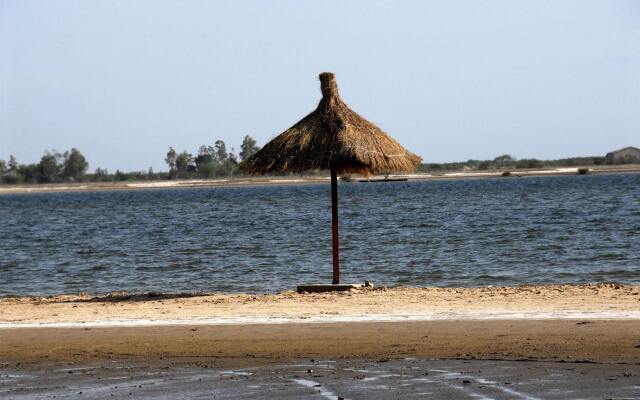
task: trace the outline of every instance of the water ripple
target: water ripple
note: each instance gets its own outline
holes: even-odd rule
[[[0,295],[127,291],[197,291],[266,292],[290,289],[300,282],[328,282],[331,274],[330,201],[328,185],[304,185],[298,186],[178,189],[109,192],[0,195]],[[383,184],[340,184],[342,278],[346,281],[372,281],[378,284],[460,286],[537,284],[554,282],[583,283],[609,280],[640,284],[640,174],[407,182]]]

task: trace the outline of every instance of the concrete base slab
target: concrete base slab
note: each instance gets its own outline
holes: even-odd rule
[[[323,292],[340,291],[347,291],[351,289],[365,288],[366,287],[371,288],[374,286],[369,282],[362,284],[319,284],[297,285],[297,292],[300,293],[306,292],[313,293]]]

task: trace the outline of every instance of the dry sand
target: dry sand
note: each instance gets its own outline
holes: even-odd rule
[[[0,327],[35,327],[39,326],[58,327],[83,326],[132,326],[141,325],[253,323],[374,321],[501,319],[640,319],[640,286],[629,286],[614,284],[592,285],[556,285],[495,288],[384,288],[356,290],[340,293],[300,294],[293,292],[262,295],[243,294],[175,295],[149,295],[113,294],[101,296],[65,296],[8,298],[0,299]]]
[[[200,359],[204,362],[222,365],[238,365],[301,357],[332,358],[348,357],[371,358],[422,357],[496,359],[580,360],[640,363],[640,287],[610,284],[580,286],[558,285],[509,288],[409,288],[358,290],[345,293],[299,294],[291,292],[269,295],[212,295],[192,296],[156,295],[58,296],[43,298],[7,298],[0,301],[0,361],[11,362],[97,361],[111,359]]]

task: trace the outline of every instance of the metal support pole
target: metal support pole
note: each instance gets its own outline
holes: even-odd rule
[[[331,174],[331,192],[332,214],[332,235],[333,257],[333,277],[332,284],[339,284],[340,281],[339,250],[338,216],[338,203],[337,180],[337,171],[335,165],[330,168]]]

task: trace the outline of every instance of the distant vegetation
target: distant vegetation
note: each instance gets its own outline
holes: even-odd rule
[[[224,141],[220,140],[216,141],[213,146],[204,145],[200,147],[196,156],[186,151],[177,153],[171,146],[165,156],[165,161],[169,168],[169,172],[154,172],[152,168],[145,171],[124,172],[117,170],[113,174],[102,168],[96,168],[95,172],[87,173],[89,164],[80,151],[74,148],[63,153],[46,150],[39,163],[27,164],[20,164],[12,154],[8,161],[0,160],[0,183],[11,184],[29,183],[88,182],[101,182],[155,180],[203,178],[224,177],[233,176],[239,172],[238,163],[254,154],[259,149],[254,139],[247,135],[240,146],[240,152],[237,157],[233,151],[228,152]]]
[[[607,164],[605,157],[577,157],[554,160],[522,159],[517,159],[510,155],[506,154],[497,157],[492,160],[469,160],[465,162],[439,163],[429,163],[421,164],[418,168],[418,172],[432,172],[449,171],[472,170],[480,171],[489,170],[520,169],[532,169],[550,167],[557,167],[590,166]]]
[[[173,179],[228,177],[238,173],[238,163],[248,158],[254,154],[259,150],[254,139],[247,135],[244,139],[240,147],[239,159],[232,151],[228,153],[225,143],[221,140],[217,140],[213,146],[201,145],[196,156],[186,151],[178,153],[171,146],[165,157],[165,162],[169,168],[168,178]]]
[[[63,153],[46,151],[38,164],[19,164],[12,154],[8,161],[0,160],[0,182],[12,184],[19,183],[48,183],[68,181],[79,181],[83,179],[89,165],[79,150],[74,148]]]
[[[185,150],[179,153],[171,146],[165,155],[164,160],[168,167],[168,172],[155,172],[150,168],[146,171],[124,172],[117,170],[113,174],[102,168],[96,168],[93,173],[88,173],[89,163],[78,149],[73,148],[63,153],[46,150],[38,163],[20,165],[14,156],[10,156],[8,161],[0,160],[0,184],[76,182],[100,182],[133,181],[229,177],[241,174],[238,164],[257,152],[259,148],[255,140],[247,135],[240,146],[240,151],[237,156],[232,148],[229,152],[224,141],[218,140],[211,146],[202,144],[195,155]],[[587,167],[607,164],[605,157],[577,157],[554,160],[518,159],[506,153],[491,160],[469,160],[465,162],[439,163],[426,163],[419,166],[416,172],[427,172],[432,173],[454,171],[515,170],[519,169],[553,167]],[[580,173],[587,173],[589,168],[582,168],[586,171]]]

